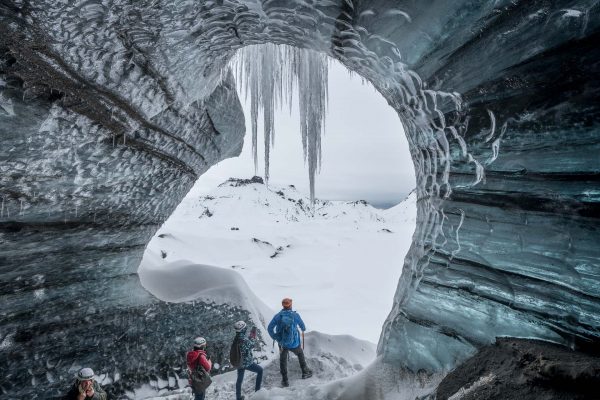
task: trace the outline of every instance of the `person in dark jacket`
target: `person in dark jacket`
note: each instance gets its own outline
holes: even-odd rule
[[[197,337],[194,341],[193,350],[188,352],[186,356],[187,366],[188,368],[189,384],[192,385],[191,378],[192,371],[196,370],[199,363],[208,374],[212,368],[212,363],[208,357],[206,351],[205,352],[207,342],[205,338],[201,337]],[[197,392],[192,389],[194,393],[194,400],[204,400],[205,396],[205,391]]]
[[[289,387],[287,364],[288,355],[290,351],[295,354],[298,358],[302,373],[302,379],[310,378],[313,372],[308,368],[301,344],[298,328],[303,332],[306,330],[305,325],[299,314],[292,310],[292,299],[288,298],[283,298],[282,303],[283,309],[273,317],[268,326],[268,332],[271,337],[278,342],[280,350],[280,372],[282,376],[282,387]],[[283,321],[289,321],[290,338],[282,338],[284,328]]]
[[[241,388],[245,372],[245,370],[257,373],[255,387],[255,391],[260,390],[262,381],[263,368],[254,362],[252,351],[257,341],[256,336],[256,329],[254,326],[249,335],[246,335],[247,327],[246,323],[243,321],[239,321],[234,324],[237,338],[240,342],[241,354],[241,365],[237,370],[236,393],[236,400],[242,400],[245,398],[241,394]]]
[[[94,371],[90,368],[83,368],[78,371],[75,382],[63,400],[107,400],[107,394],[95,380]]]

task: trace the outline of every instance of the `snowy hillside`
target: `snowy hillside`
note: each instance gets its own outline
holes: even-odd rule
[[[238,271],[259,299],[273,310],[277,310],[283,297],[293,297],[295,309],[301,313],[308,329],[333,334],[347,334],[376,343],[383,323],[390,309],[405,255],[410,245],[415,225],[416,208],[414,194],[402,203],[388,210],[375,209],[364,202],[318,202],[312,210],[308,199],[292,187],[266,187],[259,178],[251,180],[230,179],[208,194],[188,196],[150,241],[139,270],[142,285],[157,297],[172,301],[156,281],[168,280],[169,264],[183,260],[191,264],[206,264]],[[184,294],[171,295],[177,297],[194,296],[193,286]]]

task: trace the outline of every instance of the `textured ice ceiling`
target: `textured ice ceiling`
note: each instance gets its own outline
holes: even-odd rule
[[[388,363],[432,371],[448,369],[497,336],[534,337],[584,349],[596,348],[600,338],[600,98],[600,4],[595,0],[560,1],[382,0],[295,1],[53,0],[0,0],[0,371],[1,397],[36,395],[31,387],[55,387],[71,377],[66,371],[77,362],[102,362],[142,374],[166,359],[167,348],[156,349],[156,335],[184,331],[181,319],[160,325],[155,316],[170,308],[144,292],[135,273],[146,243],[200,175],[219,160],[240,154],[245,128],[232,77],[221,72],[236,50],[247,45],[275,42],[326,53],[370,81],[398,113],[406,129],[418,181],[418,224],[388,320],[383,329],[378,351]],[[114,359],[127,353],[127,363]]]

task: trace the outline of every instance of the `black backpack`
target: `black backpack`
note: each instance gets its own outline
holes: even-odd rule
[[[241,343],[240,339],[238,335],[236,335],[231,345],[229,360],[230,358],[230,363],[234,368],[238,368],[241,366],[242,362],[242,358]]]
[[[201,364],[198,359],[195,370],[191,371],[191,376],[192,386],[194,390],[194,393],[204,392],[208,388],[212,382],[212,379],[209,372],[207,372]]]

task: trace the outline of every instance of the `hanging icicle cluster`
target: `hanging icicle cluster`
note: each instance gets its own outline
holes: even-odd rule
[[[258,142],[258,121],[259,113],[263,114],[265,165],[264,177],[267,184],[269,179],[269,167],[270,151],[274,144],[274,119],[275,109],[287,103],[291,110],[294,91],[298,89],[298,101],[300,117],[300,128],[305,162],[308,166],[311,200],[314,204],[315,192],[315,176],[319,169],[321,160],[321,136],[324,131],[328,97],[328,63],[327,56],[311,50],[282,45],[264,44],[248,46],[238,51],[231,63],[236,73],[238,86],[250,101],[252,133],[252,148],[256,174],[258,170],[258,158],[257,154]]]

